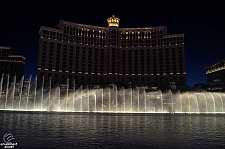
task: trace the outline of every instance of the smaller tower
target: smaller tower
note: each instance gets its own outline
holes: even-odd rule
[[[107,21],[108,23],[108,27],[119,27],[119,23],[120,19],[115,17],[113,14],[112,17],[108,18]]]

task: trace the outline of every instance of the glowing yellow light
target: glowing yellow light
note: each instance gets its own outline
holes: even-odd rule
[[[112,15],[113,16],[107,19],[108,25],[109,27],[114,26],[115,27],[119,27],[119,23],[120,19],[115,17],[116,16]]]

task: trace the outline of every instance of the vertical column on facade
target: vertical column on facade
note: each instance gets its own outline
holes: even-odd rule
[[[88,76],[88,71],[89,57],[89,51],[87,47],[83,47],[83,50],[85,50],[85,69],[83,75],[84,73],[85,79],[85,83],[88,83],[88,78],[87,80]]]
[[[172,53],[172,49],[173,48],[169,47],[169,74],[170,78],[169,76],[171,82],[172,81],[173,81],[172,75],[173,77],[172,73],[171,75],[173,69],[173,65],[172,58],[173,58]],[[171,38],[170,39],[171,41]]]
[[[153,49],[152,48],[148,49],[150,50],[150,71],[151,83],[150,81],[151,85],[153,85],[153,75],[152,75],[154,71],[153,70]]]
[[[157,86],[160,86],[160,67],[159,54],[159,48],[156,48],[156,61],[157,69],[156,67],[157,72],[156,70],[157,80]]]
[[[146,49],[142,47],[144,54],[144,60],[143,58],[144,64],[144,70],[142,74],[142,77],[144,77],[144,82],[142,82],[146,84],[144,85],[148,85],[147,78],[147,74],[146,76],[147,72],[147,50]]]
[[[108,58],[107,60],[108,54],[108,49],[106,48],[104,48],[104,54],[103,52],[104,56],[103,55],[104,59],[104,62],[103,67],[104,65],[103,72],[103,78],[105,84],[107,81],[106,75],[104,74],[107,74],[108,64]]]
[[[69,66],[70,52],[70,47],[71,47],[68,43],[66,51],[66,68],[64,74],[65,72],[65,79],[68,79],[69,75],[68,77],[69,73],[69,68],[70,64]],[[70,79],[70,81],[71,81],[71,80]]]
[[[183,84],[186,84],[186,74],[184,74],[184,71],[186,73],[185,60],[184,46],[183,44],[182,49],[182,53],[183,59],[182,57],[183,62],[183,76],[184,80],[181,81],[185,83]]]
[[[72,67],[72,75],[74,80],[76,81],[78,80],[75,80],[75,72],[76,58],[76,48],[77,47],[73,46],[73,54],[72,58],[73,56]],[[74,30],[75,30],[75,29],[74,28]],[[74,32],[74,34],[75,34],[75,33]]]
[[[56,61],[56,55],[57,47],[57,43],[54,43],[53,53],[52,60],[52,72],[51,70],[52,76],[51,75],[52,81],[51,79],[53,85],[54,83],[55,85],[55,75]],[[54,70],[54,71],[53,72],[53,70]]]
[[[132,65],[131,71],[132,70],[130,73],[131,73],[131,79],[132,77],[131,83],[134,84],[135,82],[135,50],[134,48],[131,52],[131,59],[130,57]],[[134,75],[133,76],[133,74],[134,74]]]
[[[103,82],[101,81],[103,80],[99,79],[103,77],[102,68],[103,68],[102,55],[102,51],[101,53],[102,49],[98,49],[98,54],[96,58],[97,58],[97,73],[94,74],[98,76],[95,77],[97,77],[97,81],[99,82]]]
[[[94,70],[95,66],[95,55],[96,57],[95,53],[95,49],[90,47],[88,48],[89,50],[88,49],[89,53],[89,58],[91,62],[90,61],[91,68],[88,68],[88,76],[90,76],[91,81],[90,79],[91,83],[93,83],[94,79],[94,75],[96,74],[92,74],[96,71]],[[91,58],[90,57],[90,51],[91,53]],[[88,83],[90,83],[89,81]]]
[[[121,75],[119,74],[122,74],[122,49],[119,49],[118,52],[118,60],[119,58],[118,65],[118,80],[121,81],[123,81],[121,79]]]
[[[111,82],[112,80],[112,47],[109,47],[108,50],[108,82]]]
[[[45,64],[44,77],[44,81],[45,85],[48,79],[48,74],[47,76],[48,70],[49,66],[48,68],[49,64],[49,59],[50,54],[49,56],[50,48],[50,42],[47,42],[47,47],[46,54],[46,58],[49,58],[48,59],[46,59]],[[47,70],[47,71],[46,72],[46,70]]]
[[[78,68],[78,73],[77,71],[78,75],[78,81],[79,79],[78,83],[81,84],[82,80],[82,79],[81,75],[82,76],[81,72],[82,74],[84,70],[82,68],[82,63],[83,65],[82,60],[82,47],[79,46],[78,49],[79,47],[78,52],[79,53],[75,53],[79,55],[78,59],[79,57],[79,64],[78,62],[79,67]]]
[[[165,69],[166,63],[166,59],[165,52],[165,48],[162,48],[162,61],[163,65],[162,63],[163,67],[161,74],[163,78],[163,84],[165,87],[166,83],[165,85],[166,79],[166,74],[165,76],[166,71],[166,67]]]
[[[181,82],[181,75],[184,75],[180,72],[184,70],[181,70],[181,68],[180,59],[183,59],[184,58],[180,57],[184,54],[182,54],[182,52],[180,52],[182,48],[179,47],[181,46],[179,46],[176,48],[177,52],[177,57],[176,55],[177,60],[176,58],[177,66],[176,73],[178,73],[177,76],[177,80],[176,84],[178,85],[181,84],[182,80]],[[183,66],[181,67],[183,67],[184,64],[181,65]],[[177,44],[179,45],[179,43]],[[180,54],[182,55],[180,56]],[[182,61],[182,62],[183,63],[183,60]]]

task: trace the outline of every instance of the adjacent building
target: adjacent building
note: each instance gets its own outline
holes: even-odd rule
[[[223,59],[215,62],[211,65],[206,67],[207,83],[209,84],[211,83],[220,81],[220,82],[225,84],[225,59]]]
[[[39,33],[40,34],[39,47],[38,64],[37,68],[38,84],[42,84],[44,76],[45,85],[51,77],[51,84],[71,82],[75,81],[77,85],[88,84],[131,84],[136,85],[167,86],[170,81],[175,82],[177,86],[186,86],[186,74],[184,48],[184,34],[175,34],[167,35],[167,26],[131,28],[120,28],[119,25],[120,19],[114,16],[107,19],[108,27],[104,27],[81,24],[60,20],[57,28],[53,28],[41,26]]]
[[[0,76],[6,79],[6,75],[7,77],[9,74],[9,78],[11,81],[13,77],[16,76],[16,80],[19,81],[22,77],[24,74],[24,67],[26,58],[25,57],[21,55],[15,54],[15,51],[13,47],[7,46],[0,46]]]

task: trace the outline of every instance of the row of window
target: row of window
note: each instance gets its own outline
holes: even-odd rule
[[[164,71],[179,70],[183,70],[183,63],[179,63],[177,65],[174,61],[174,63],[158,63],[160,64],[148,63],[145,64],[141,63],[116,63],[116,61],[107,61],[109,65],[105,65],[105,63],[104,59],[100,59],[100,61],[88,61],[87,63],[84,61],[80,61],[83,63],[81,64],[79,63],[81,62],[76,60],[74,64],[72,60],[66,61],[67,60],[61,61],[57,59],[55,62],[55,64],[53,60],[46,61],[43,57],[41,64],[41,68],[46,69],[56,69],[54,70],[64,69],[70,71],[74,70],[75,71],[83,71],[87,70],[98,71],[104,71],[106,68],[107,70],[111,67],[112,70],[120,69],[122,72],[132,71],[130,72],[139,72],[139,70],[144,70],[144,72],[159,71]]]
[[[114,38],[110,38],[108,41],[104,39],[88,38],[79,38],[81,37],[74,38],[70,37],[66,38],[56,38],[50,37],[43,35],[43,38],[51,39],[55,40],[59,40],[59,41],[71,43],[78,44],[90,45],[97,46],[119,46],[128,48],[129,47],[151,47],[166,46],[170,46],[183,44],[183,42],[182,40],[170,41],[165,41],[162,39],[154,40],[156,39],[142,40],[125,40],[121,40],[121,44],[120,45],[119,39]]]
[[[64,30],[63,33],[51,31],[44,29],[41,32],[41,38],[45,38],[50,39],[57,40],[65,42],[69,42],[77,44],[84,44],[101,46],[112,45],[119,46],[118,39],[121,39],[121,46],[124,47],[149,47],[170,45],[174,45],[183,44],[183,37],[169,37],[163,38],[163,34],[161,30],[155,31],[120,31],[119,35],[116,30],[105,32],[107,31],[102,31],[98,30],[88,29],[73,27],[64,26]],[[115,43],[108,43],[107,45],[108,40],[104,40],[107,38],[111,40],[112,40],[116,39]]]
[[[167,71],[178,70],[183,71],[183,51],[181,47],[177,48],[167,49],[169,48],[163,49],[153,49],[145,50],[147,49],[135,50],[124,50],[118,51],[114,48],[110,51],[106,49],[102,49],[94,48],[94,49],[87,47],[78,47],[58,44],[52,43],[54,42],[49,43],[44,40],[43,44],[41,64],[40,68],[45,69],[59,69],[63,69],[63,71],[92,71],[96,72],[97,71],[103,72],[106,68],[107,72],[111,66],[112,71],[115,71],[116,67],[121,67],[120,70],[126,72],[140,70],[135,67],[139,67],[140,69],[141,72],[151,72],[146,70],[147,69],[153,71]],[[103,64],[107,61],[108,65]],[[102,64],[101,68],[98,67]],[[175,64],[179,62],[179,65]],[[145,71],[141,71],[141,70],[145,69]],[[157,65],[159,66],[157,70]],[[103,66],[105,67],[103,70]],[[163,69],[165,66],[165,70]],[[150,67],[153,66],[153,68]]]
[[[52,78],[51,80],[52,84],[66,84],[67,82],[67,81],[66,77],[68,77],[70,79],[68,80],[72,88],[74,84],[75,81],[75,84],[98,84],[98,82],[105,83],[111,83],[120,81],[123,82],[133,82],[131,83],[142,85],[140,84],[149,85],[153,85],[158,86],[162,85],[163,86],[167,85],[168,81],[168,77],[127,77],[110,77],[112,78],[106,77],[98,77],[82,76],[78,77],[76,74],[76,76],[68,75],[69,76],[62,76],[62,78],[55,77],[55,78],[50,74],[48,74],[49,78],[51,77]],[[177,84],[185,84],[185,77],[183,76],[174,76],[169,79],[177,82]],[[47,77],[46,75],[45,78]],[[42,83],[41,81],[40,84]],[[41,80],[40,78],[39,80]]]
[[[73,53],[73,51],[79,52],[77,51],[81,50],[89,50],[89,52],[93,52],[94,51],[96,53],[102,52],[108,49],[103,48],[105,49],[94,48],[82,46],[75,46],[66,44],[62,44],[51,42],[43,41],[43,49],[48,49],[52,50],[52,52],[57,49],[58,50],[62,50],[65,54],[69,54],[67,52]],[[150,49],[124,49],[120,51],[124,53],[122,54],[128,53],[128,55],[135,54],[135,55],[139,53],[142,55],[150,55],[150,54],[152,50],[153,54],[157,54],[157,53],[161,54],[165,53],[166,54],[174,54],[178,53],[181,54],[183,53],[182,49],[184,49],[181,47],[176,47],[172,48],[168,48]],[[113,51],[117,49],[116,48],[112,48]]]
[[[225,61],[222,61],[222,62],[215,64],[211,66],[209,66],[206,68],[207,70],[208,71],[220,68],[220,67],[224,67],[225,65]]]
[[[93,79],[103,80],[103,78],[106,79],[111,79],[116,78],[120,80],[120,79],[123,80],[150,80],[148,81],[153,80],[168,80],[168,76],[161,77],[161,76],[156,77],[154,76],[150,77],[148,76],[142,77],[144,76],[139,77],[135,76],[131,77],[130,76],[126,77],[115,77],[111,76],[113,77],[103,76],[105,77],[101,76],[92,76],[76,75],[70,75],[60,74],[54,73],[56,74],[50,73],[45,73],[41,72],[41,73],[39,72],[40,77],[44,77],[43,76],[46,78],[57,79],[61,78],[65,79],[69,78],[67,79],[78,81],[79,79],[84,80],[95,80]],[[183,76],[174,76],[173,75],[172,80],[183,80],[186,78]]]

